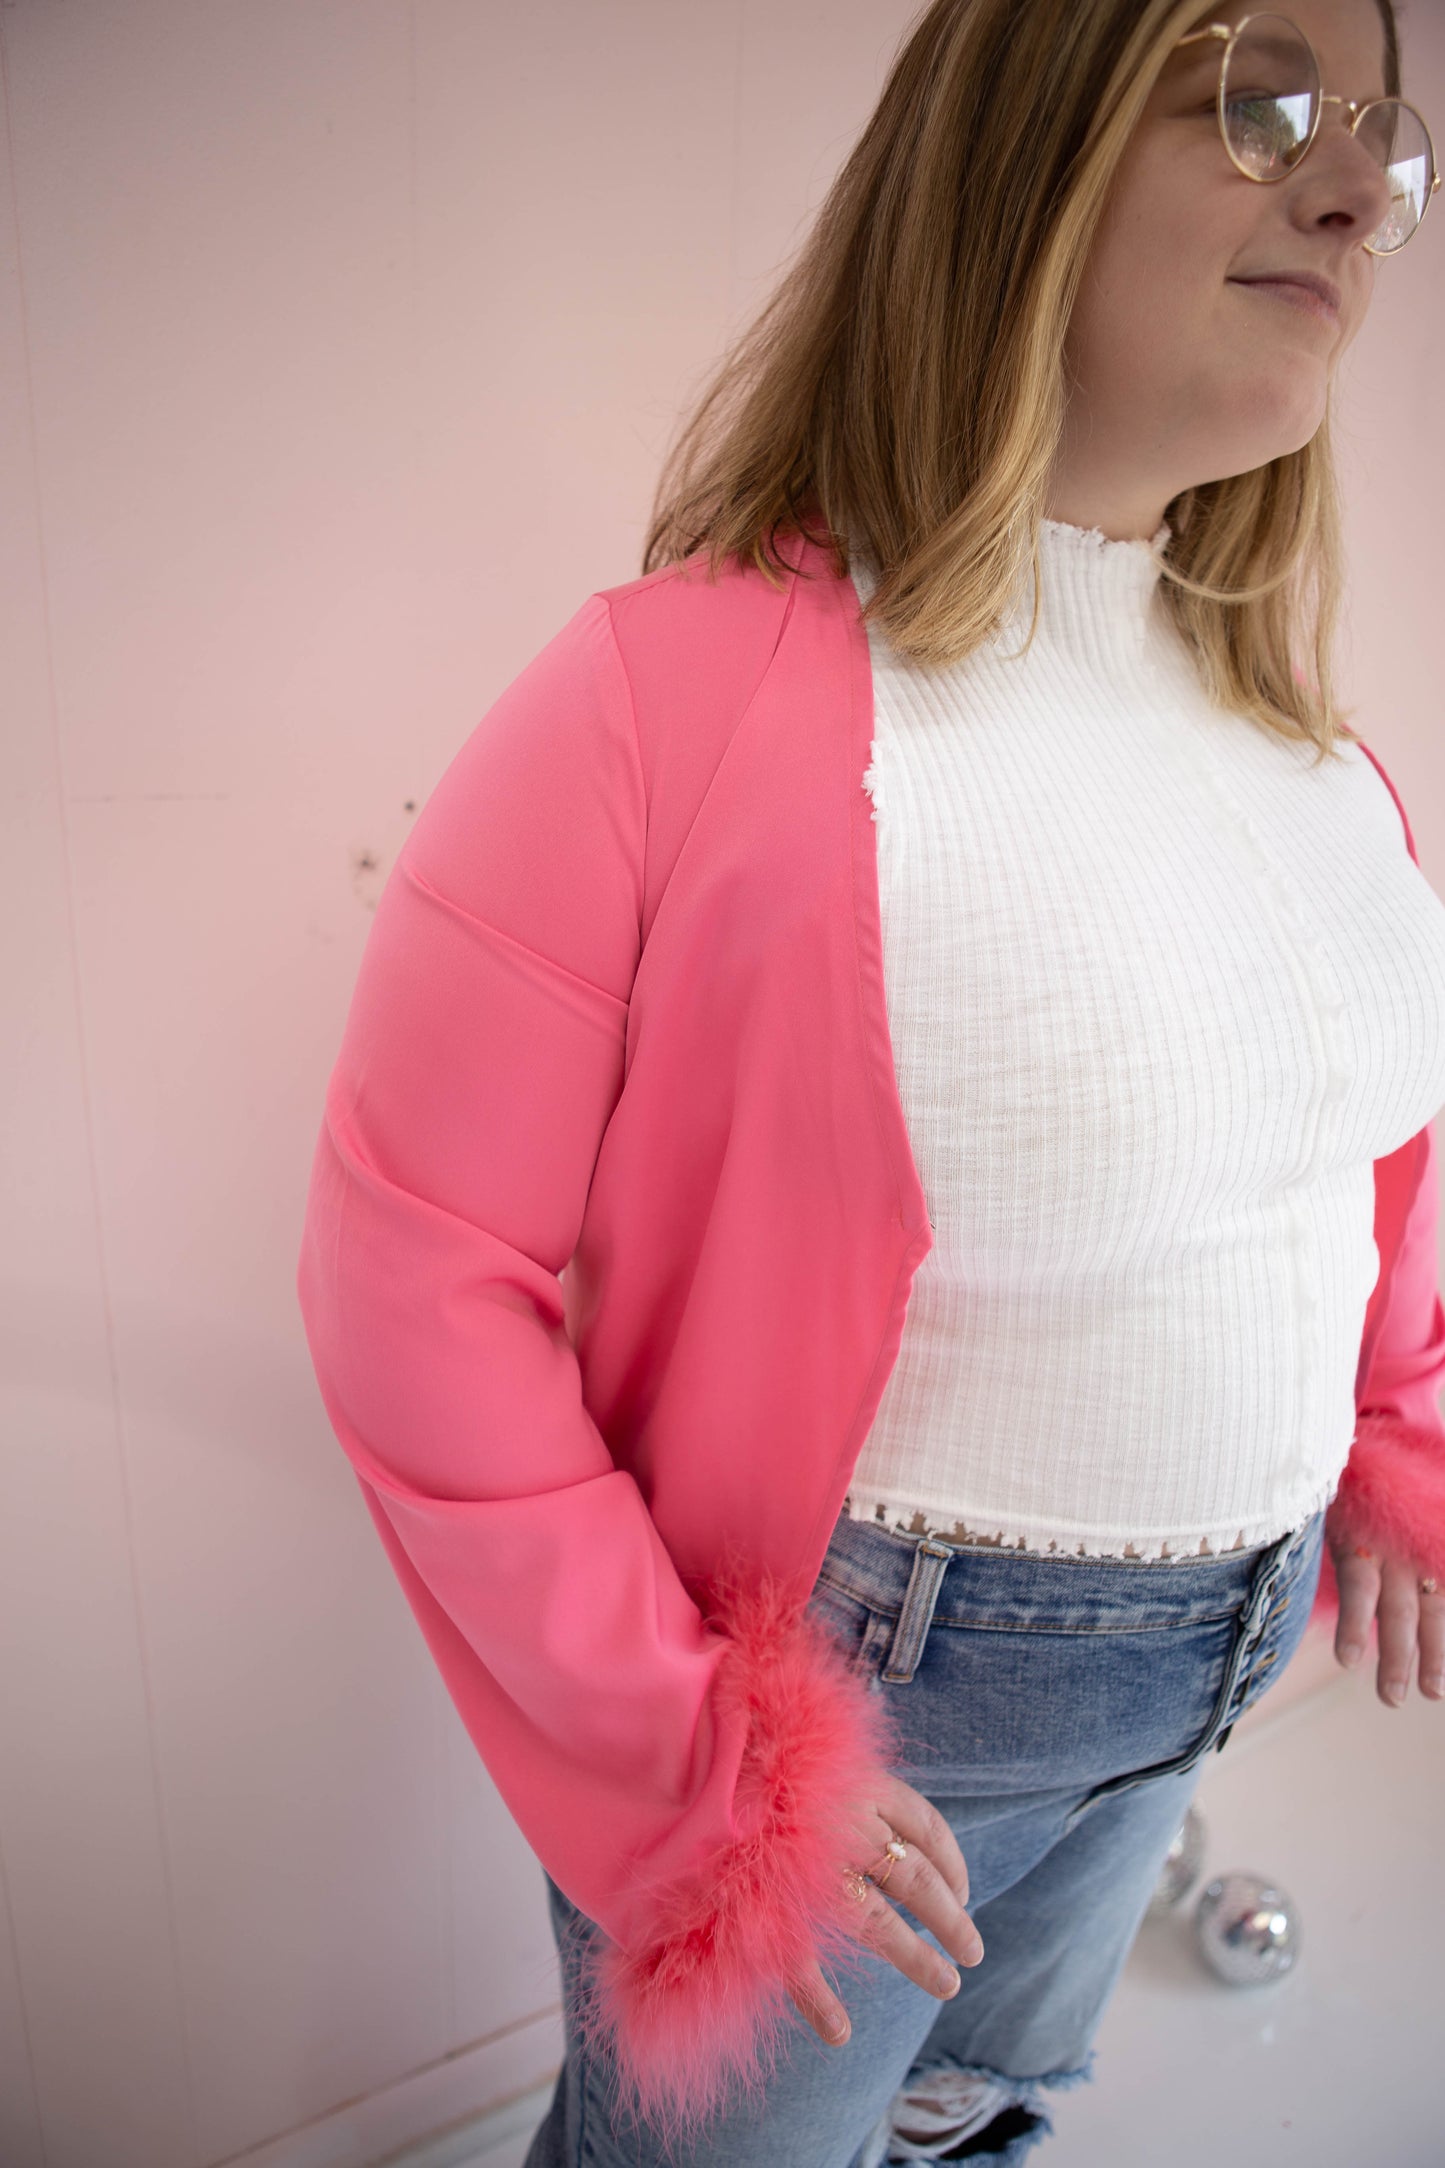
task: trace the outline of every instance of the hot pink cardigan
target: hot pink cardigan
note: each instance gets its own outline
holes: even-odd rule
[[[524,1835],[560,1887],[604,1931],[588,1964],[586,2038],[611,2052],[634,2105],[668,2135],[697,2129],[735,2080],[755,2092],[794,2013],[784,1988],[810,1956],[846,1971],[857,1954],[839,1816],[901,1752],[891,1718],[803,1611],[899,1345],[912,1278],[933,1238],[897,1088],[885,1003],[874,828],[864,787],[874,719],[869,647],[855,589],[820,545],[791,534],[782,586],[732,560],[713,583],[701,556],[592,594],[485,712],[424,805],[381,896],[358,976],[315,1153],[297,1281],[306,1334],[327,1413],[463,1723]],[[1429,1126],[1375,1165],[1379,1276],[1364,1322],[1356,1391],[1358,1424],[1331,1524],[1445,1578],[1445,1322],[1436,1277],[1437,1183]],[[1337,1602],[1328,1558],[1319,1603]]]

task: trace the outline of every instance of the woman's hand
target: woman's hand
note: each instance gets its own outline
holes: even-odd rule
[[[1405,1700],[1418,1639],[1420,1692],[1431,1699],[1445,1699],[1445,1590],[1421,1591],[1418,1569],[1407,1561],[1333,1538],[1326,1524],[1340,1600],[1334,1650],[1340,1662],[1347,1667],[1357,1663],[1364,1652],[1372,1618],[1378,1617],[1379,1662],[1377,1676],[1377,1695],[1389,1706],[1400,1706]]]
[[[848,1858],[839,1862],[840,1879],[850,1865],[860,1876],[877,1867],[882,1873],[885,1848],[895,1833],[908,1844],[908,1853],[887,1875],[886,1890],[866,1881],[866,1896],[857,1903],[858,1937],[919,1986],[945,2000],[958,1989],[958,1979],[937,1952],[905,1923],[888,1899],[897,1897],[962,1964],[974,1965],[984,1956],[982,1939],[965,1909],[969,1889],[967,1865],[946,1819],[924,1796],[891,1774],[881,1782],[868,1807],[860,1812]],[[815,1961],[809,1973],[788,1989],[795,2006],[825,2041],[838,2045],[849,2036],[847,2013]]]

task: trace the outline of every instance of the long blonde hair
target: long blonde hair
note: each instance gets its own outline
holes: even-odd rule
[[[1061,439],[1066,395],[1064,337],[1083,267],[1123,152],[1176,39],[1201,16],[1195,0],[933,0],[899,50],[876,106],[786,276],[708,382],[662,468],[643,556],[644,574],[704,551],[711,579],[732,555],[780,585],[777,533],[800,532],[830,548],[837,576],[848,574],[850,537],[871,557],[880,574],[866,609],[898,653],[935,668],[957,662],[990,637],[1036,552],[1048,481]],[[1166,509],[1171,532],[1159,584],[1211,700],[1287,738],[1314,740],[1323,760],[1350,731],[1334,700],[1332,653],[1343,593],[1343,541],[1328,407],[1311,441],[1248,472],[1184,489]],[[1385,92],[1401,95],[1398,33],[1392,0],[1376,0],[1384,28]]]

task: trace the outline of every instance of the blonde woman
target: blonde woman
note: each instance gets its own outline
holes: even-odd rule
[[[680,437],[638,578],[590,596],[477,723],[421,813],[378,906],[318,1139],[298,1287],[325,1406],[462,1720],[545,1870],[566,1989],[567,2057],[527,2168],[874,2168],[883,2161],[1018,2160],[1051,2131],[1044,2094],[1092,2076],[1093,2038],[1207,1754],[1280,1675],[1316,1606],[1332,1615],[1342,1662],[1377,1634],[1379,1695],[1443,1693],[1445,1315],[1436,1283],[1433,1117],[1445,1100],[1445,922],[1391,783],[1335,705],[1330,662],[1342,561],[1327,427],[1334,372],[1420,222],[1438,183],[1429,133],[1402,91],[1390,0],[1293,0],[1287,16],[1128,0],[938,0],[917,20],[797,262]]]

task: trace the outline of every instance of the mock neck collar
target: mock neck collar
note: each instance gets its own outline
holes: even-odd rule
[[[1045,518],[1040,525],[1038,559],[1042,590],[1035,643],[1107,671],[1141,658],[1151,622],[1154,597],[1162,577],[1159,555],[1172,535],[1168,521],[1162,521],[1152,538],[1108,539],[1100,530]],[[1032,582],[1026,570],[1002,634],[1005,654],[1014,654],[1027,636],[1033,601]]]
[[[1173,535],[1168,520],[1163,521],[1151,538],[1108,539],[1100,530],[1045,518],[1040,523],[1038,559],[1042,593],[1032,652],[1041,650],[1108,673],[1141,662],[1154,618],[1154,597],[1162,578],[1160,555]],[[994,641],[1004,660],[1016,656],[1028,634],[1033,602],[1032,577],[1027,565]],[[877,582],[876,568],[865,555],[856,555],[854,578],[861,600],[867,600]]]

